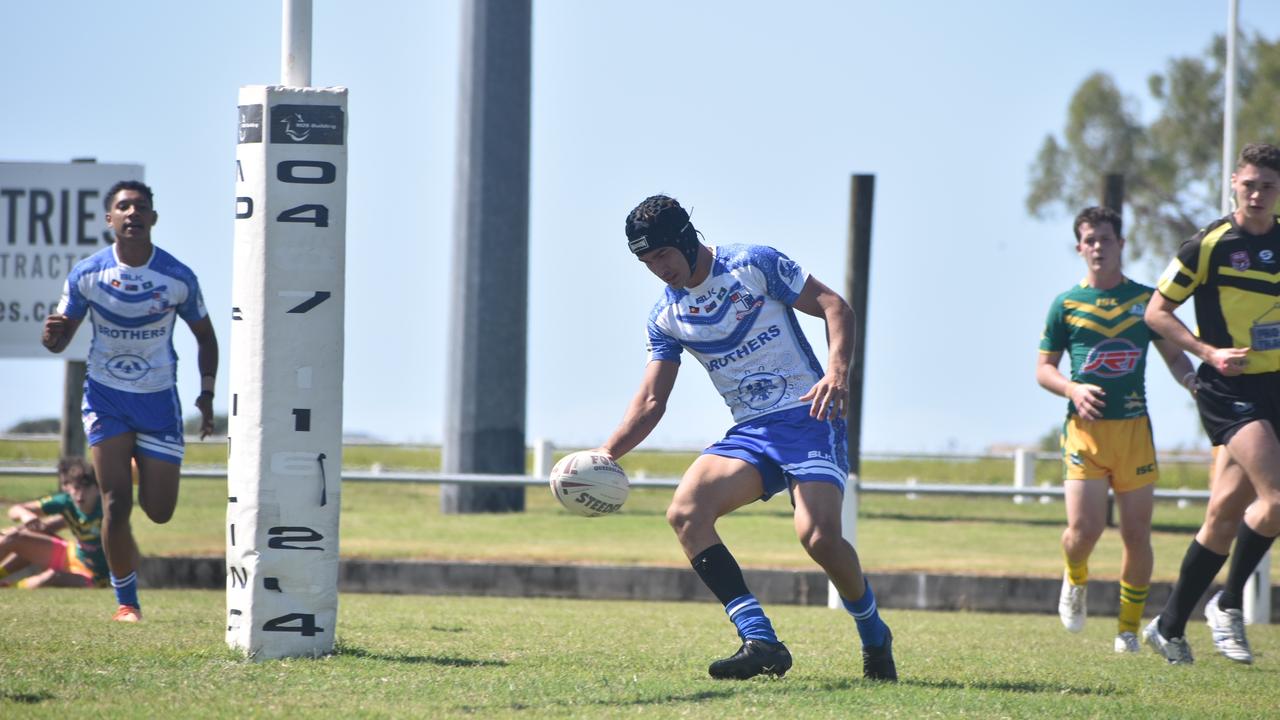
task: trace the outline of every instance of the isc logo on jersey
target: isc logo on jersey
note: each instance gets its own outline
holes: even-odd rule
[[[1120,377],[1133,372],[1137,365],[1142,353],[1132,342],[1122,338],[1108,339],[1092,348],[1086,357],[1081,370],[1082,375],[1089,373],[1108,378]]]

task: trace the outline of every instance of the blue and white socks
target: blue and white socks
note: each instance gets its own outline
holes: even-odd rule
[[[774,643],[778,642],[777,636],[770,622],[757,599],[752,594],[748,593],[731,600],[725,607],[725,612],[736,627],[742,640],[755,639],[762,640]]]
[[[885,643],[888,627],[879,616],[875,597],[868,581],[864,578],[865,593],[856,601],[851,601],[842,596],[841,600],[844,608],[854,618],[862,643],[864,647],[881,647]]]
[[[111,585],[114,589],[118,604],[125,605],[140,609],[140,606],[137,595],[137,576],[136,571],[131,573],[123,578],[117,578],[113,572],[110,576]]]

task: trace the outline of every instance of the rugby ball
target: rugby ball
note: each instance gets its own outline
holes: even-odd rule
[[[595,517],[613,513],[623,505],[629,494],[629,484],[624,471],[613,461],[605,455],[588,451],[580,451],[569,454],[556,463],[550,474],[549,482],[552,493],[564,508],[575,514],[586,517]]]

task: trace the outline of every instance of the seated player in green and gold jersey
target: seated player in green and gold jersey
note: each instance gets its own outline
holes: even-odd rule
[[[58,469],[61,492],[30,502],[13,505],[7,513],[19,526],[0,533],[0,584],[5,576],[33,565],[40,570],[19,582],[17,586],[30,589],[45,586],[74,587],[108,587],[109,571],[101,541],[102,503],[93,468],[81,458],[60,460]],[[75,538],[74,545],[57,536],[57,530],[67,527]]]
[[[1123,544],[1118,631],[1114,644],[1115,652],[1139,652],[1138,630],[1148,592],[1154,559],[1150,539],[1154,492],[1158,471],[1146,403],[1144,378],[1148,342],[1153,342],[1173,374],[1188,390],[1194,387],[1195,376],[1192,364],[1177,346],[1151,332],[1142,318],[1153,289],[1126,278],[1122,269],[1123,241],[1121,216],[1108,208],[1089,207],[1078,214],[1073,225],[1077,252],[1086,264],[1085,280],[1053,300],[1041,341],[1036,376],[1041,387],[1070,399],[1062,433],[1065,496],[1068,525],[1061,538],[1066,567],[1059,602],[1060,619],[1068,631],[1079,632],[1084,628],[1087,602],[1088,559],[1106,525],[1108,488],[1115,492]],[[1064,352],[1070,352],[1071,378],[1065,377],[1057,368]]]

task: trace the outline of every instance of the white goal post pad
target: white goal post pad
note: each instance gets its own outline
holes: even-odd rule
[[[229,380],[226,643],[255,659],[324,655],[334,650],[337,597],[339,511],[341,498],[344,281],[347,156],[347,89],[251,86],[240,89]]]

